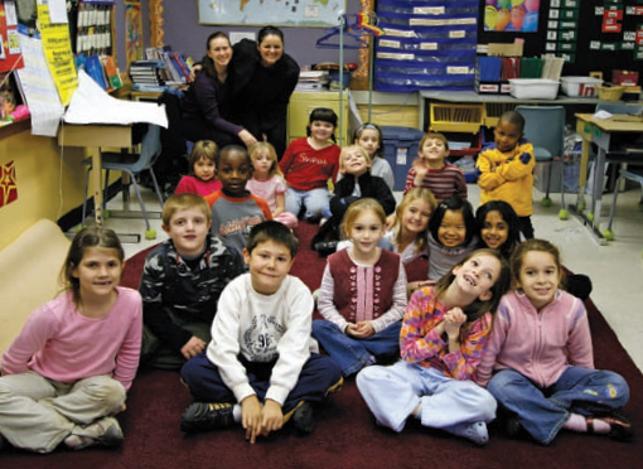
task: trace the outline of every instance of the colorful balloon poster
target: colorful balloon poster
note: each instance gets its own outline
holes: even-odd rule
[[[485,0],[484,27],[484,31],[509,32],[537,32],[538,28],[538,16],[540,4],[540,0]]]

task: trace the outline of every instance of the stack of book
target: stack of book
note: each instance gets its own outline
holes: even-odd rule
[[[132,89],[139,91],[162,91],[166,89],[166,82],[161,73],[165,66],[164,61],[153,59],[151,60],[138,60],[131,63],[129,71],[129,75],[132,81]]]
[[[165,46],[161,48],[150,47],[145,50],[145,57],[149,60],[157,60],[163,63],[161,71],[161,75],[168,86],[177,86],[190,81],[190,71],[193,64],[190,58],[186,58],[180,53],[172,51],[170,46]]]
[[[326,70],[317,70],[313,71],[301,71],[297,85],[295,89],[298,91],[318,91],[328,89],[329,80],[329,72]]]

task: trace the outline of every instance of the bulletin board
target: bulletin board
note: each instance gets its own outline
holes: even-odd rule
[[[491,42],[512,42],[515,37],[525,38],[524,56],[539,56],[553,46],[564,43],[571,60],[566,63],[563,71],[563,75],[585,75],[591,71],[602,71],[607,81],[611,76],[611,70],[616,69],[639,70],[643,64],[643,0],[576,0],[577,8],[567,7],[574,4],[573,0],[540,0],[538,30],[532,33],[501,31],[486,31],[482,20],[485,16],[486,0],[479,0],[478,42],[484,44]],[[548,21],[559,21],[556,29],[548,28]],[[550,18],[551,10],[558,10],[558,19]],[[571,18],[562,18],[562,14],[576,9],[576,13],[569,13]],[[559,27],[564,22],[569,23],[567,29]],[[573,22],[578,26],[574,29],[571,28]],[[554,38],[553,31],[558,32]]]

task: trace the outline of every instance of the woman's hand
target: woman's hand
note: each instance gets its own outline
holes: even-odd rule
[[[246,146],[248,148],[257,143],[257,141],[255,137],[247,130],[246,129],[242,129],[238,134],[238,136]]]

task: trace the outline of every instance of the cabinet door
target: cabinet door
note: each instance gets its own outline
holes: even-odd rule
[[[339,93],[330,91],[326,92],[296,92],[291,96],[288,109],[288,140],[292,141],[293,139],[306,136],[306,126],[307,128],[310,113],[316,108],[320,107],[331,108],[339,117]],[[341,127],[337,129],[335,134],[338,139],[342,139],[342,146],[348,142],[348,97],[344,94],[343,105],[343,121]]]

